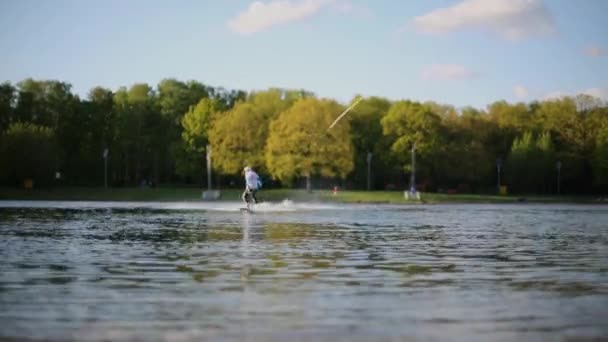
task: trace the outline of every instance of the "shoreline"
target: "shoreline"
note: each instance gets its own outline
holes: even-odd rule
[[[370,191],[342,190],[334,194],[329,190],[313,190],[309,192],[303,189],[263,189],[257,194],[261,201],[275,202],[287,199],[298,202],[343,203],[382,204],[452,204],[523,204],[527,203],[550,204],[608,204],[608,197],[604,196],[581,195],[575,196],[538,195],[493,195],[471,194],[421,193],[421,200],[406,200],[403,195],[403,191]],[[26,190],[17,188],[0,188],[0,200],[64,201],[102,201],[167,202],[211,202],[201,199],[204,189],[194,188],[165,187],[151,188],[110,188],[106,189],[97,187],[63,187],[54,188]],[[220,198],[213,202],[240,201],[241,189],[222,189]]]

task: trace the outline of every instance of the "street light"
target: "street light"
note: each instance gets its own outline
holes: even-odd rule
[[[211,147],[210,145],[207,145],[206,152],[207,171],[208,191],[211,191]]]
[[[409,191],[405,190],[404,195],[405,199],[415,199],[420,200],[420,195],[421,194],[416,191],[415,175],[416,169],[415,151],[416,147],[415,148],[415,143],[412,143],[411,152],[411,158],[412,166],[410,178],[410,187]]]
[[[412,193],[413,195],[416,191],[415,182],[416,162],[415,155],[415,143],[413,143],[412,146],[411,151],[412,165],[412,169],[410,183],[410,190]]]
[[[212,190],[212,173],[211,146],[207,144],[206,149],[207,174],[208,191],[203,191],[202,196],[203,200],[216,200],[220,198],[220,190]]]

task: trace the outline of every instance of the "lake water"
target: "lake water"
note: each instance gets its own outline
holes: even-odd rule
[[[260,205],[253,214],[239,212],[240,203],[164,203],[0,201],[0,339],[102,340],[187,341],[569,341],[608,339],[608,206],[580,205],[343,205],[278,203]]]

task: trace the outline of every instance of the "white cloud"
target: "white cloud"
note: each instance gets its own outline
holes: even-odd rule
[[[274,26],[283,25],[290,22],[300,21],[312,17],[317,14],[324,8],[336,2],[335,0],[282,0],[280,1],[271,1],[269,2],[255,1],[249,5],[247,9],[228,21],[228,26],[230,30],[243,35],[247,35],[266,30]]]
[[[353,12],[358,9],[357,8],[351,1],[339,1],[333,6],[336,10],[342,13],[348,14]]]
[[[585,49],[585,53],[589,56],[594,57],[599,57],[606,56],[608,55],[608,51],[600,47],[596,46],[590,46]]]
[[[362,17],[368,18],[372,18],[374,15],[370,8],[364,5],[360,4],[356,4],[349,0],[337,0],[332,6],[333,9],[342,14],[355,15]]]
[[[437,9],[427,14],[414,18],[413,23],[417,30],[427,33],[443,33],[466,28],[479,28],[493,32],[508,40],[518,40],[529,37],[546,35],[556,31],[553,17],[541,0],[464,0],[459,3],[449,7]]]
[[[478,77],[478,74],[461,65],[449,64],[441,64],[437,65],[433,65],[427,68],[422,71],[421,76],[423,79],[432,80],[446,80],[465,79],[469,79]]]
[[[528,89],[520,85],[518,85],[513,88],[513,90],[515,95],[517,99],[524,99],[528,97],[529,93]]]

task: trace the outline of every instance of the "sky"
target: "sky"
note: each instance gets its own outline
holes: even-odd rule
[[[495,101],[523,102],[584,93],[608,100],[608,5],[606,0],[441,0],[409,1],[389,0],[175,0],[107,0],[103,1],[81,0],[0,0],[0,81],[18,82],[26,78],[62,80],[71,84],[74,92],[84,97],[93,86],[104,86],[112,90],[144,81],[154,86],[162,79],[197,80],[208,85],[250,91],[277,87],[309,90],[320,96],[347,102],[356,95],[381,96],[393,100],[408,99],[482,108]]]

